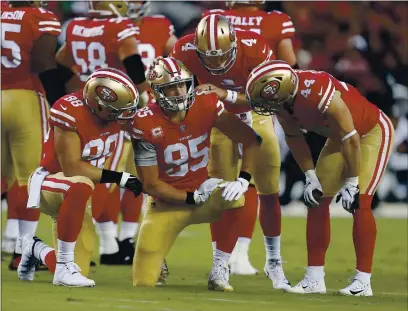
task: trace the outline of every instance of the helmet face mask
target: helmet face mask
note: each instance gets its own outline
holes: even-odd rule
[[[96,70],[88,79],[83,90],[83,96],[87,105],[92,112],[105,121],[116,121],[121,123],[125,123],[134,118],[136,112],[139,99],[139,93],[129,77],[120,71],[112,68]]]
[[[217,14],[213,14],[203,18],[198,25],[195,34],[195,43],[197,55],[203,67],[209,71],[212,75],[222,75],[229,71],[235,63],[237,55],[237,39],[235,31],[232,25],[226,17]]]
[[[245,92],[246,98],[254,112],[261,115],[271,115],[279,112],[282,108],[293,103],[297,93],[298,87],[298,77],[292,68],[286,63],[282,61],[268,61],[260,65],[253,70],[248,78]]]
[[[182,63],[173,58],[169,57],[170,58],[157,58],[151,66],[148,68],[147,79],[155,96],[157,102],[165,110],[178,112],[179,111],[184,111],[188,109],[193,105],[195,97],[194,84],[194,77]]]
[[[151,2],[149,1],[124,1],[127,3],[128,7],[127,17],[131,18],[134,21],[143,17],[149,15],[151,8]]]

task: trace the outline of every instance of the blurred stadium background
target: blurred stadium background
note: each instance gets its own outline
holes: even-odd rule
[[[408,32],[406,31],[408,23],[408,2],[333,2],[329,1],[309,2],[266,2],[265,7],[266,11],[277,10],[290,14],[296,29],[296,35],[293,43],[297,54],[298,63],[302,69],[324,70],[357,87],[363,95],[385,112],[392,120],[396,129],[395,145],[387,170],[376,196],[374,208],[378,207],[380,202],[392,203],[405,202],[408,197],[408,81]],[[151,14],[163,14],[173,22],[178,37],[193,32],[203,12],[209,9],[225,9],[225,1],[152,1]],[[285,206],[298,200],[302,193],[302,175],[289,152],[280,129],[278,125],[277,131],[280,137],[282,159],[281,204]],[[85,1],[49,1],[49,9],[56,13],[65,27],[72,18],[86,14],[89,4]],[[308,134],[308,140],[316,158],[325,140],[315,134]],[[65,37],[64,31],[60,37],[60,44],[64,43]]]

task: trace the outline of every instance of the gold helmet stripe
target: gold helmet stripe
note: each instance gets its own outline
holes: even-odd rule
[[[218,49],[217,34],[218,19],[218,15],[214,14],[210,15],[208,20],[207,21],[207,36],[209,36],[210,48],[212,50],[216,50]]]
[[[167,58],[163,58],[163,61],[168,70],[170,74],[171,78],[174,78],[177,73],[177,76],[181,76],[181,71],[175,59],[171,57]]]
[[[251,88],[253,83],[260,77],[264,74],[268,73],[275,70],[281,69],[285,69],[291,71],[293,74],[293,70],[288,64],[284,63],[274,63],[276,64],[272,64],[265,66],[261,66],[254,70],[251,75],[247,82],[247,85],[246,89],[248,90]]]
[[[132,81],[125,77],[114,72],[107,70],[98,70],[93,73],[89,76],[88,81],[93,78],[96,78],[100,76],[105,77],[109,77],[113,79],[119,80],[121,82],[130,89],[133,94],[133,95],[136,99],[138,94]]]

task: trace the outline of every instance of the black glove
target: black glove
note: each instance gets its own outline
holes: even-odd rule
[[[143,190],[143,186],[139,179],[137,177],[126,172],[123,172],[122,175],[119,185],[122,188],[128,189],[134,193],[135,197],[139,196]]]

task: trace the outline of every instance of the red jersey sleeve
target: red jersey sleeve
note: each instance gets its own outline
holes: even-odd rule
[[[194,68],[189,67],[192,60],[196,58],[196,56],[195,52],[196,48],[193,42],[194,42],[194,35],[190,34],[179,39],[174,45],[172,52],[170,56],[175,58],[180,61],[186,66],[188,67],[191,72]]]
[[[55,14],[50,11],[40,8],[33,11],[32,18],[30,21],[32,26],[34,36],[34,40],[38,39],[42,34],[47,34],[55,36],[59,36],[61,32],[61,25]]]
[[[153,15],[152,18],[154,18],[156,23],[155,25],[156,31],[158,31],[162,32],[161,38],[162,37],[164,42],[167,42],[170,37],[174,35],[175,31],[174,26],[170,20],[163,15]]]
[[[286,38],[290,38],[294,37],[295,33],[295,28],[290,16],[285,13],[278,11],[273,11],[268,13],[268,23],[269,25],[273,25],[273,27],[268,27],[270,31],[271,35],[272,33],[274,38],[280,38],[279,42],[280,41]]]
[[[325,72],[312,72],[308,71],[310,72],[301,73],[301,78],[299,82],[299,88],[300,96],[304,97],[304,102],[308,105],[318,109],[320,113],[324,113],[328,108],[334,95],[336,89],[331,76]]]
[[[112,27],[110,27],[111,31],[110,35],[111,35],[115,38],[116,38],[117,43],[129,37],[138,35],[139,33],[139,28],[134,24],[132,20],[128,19],[112,19],[111,18],[110,23],[112,23]]]
[[[203,95],[205,94],[201,95],[196,95],[196,99],[198,98],[199,101],[204,103],[204,105],[209,113],[213,122],[213,124],[224,111],[225,110],[224,103],[221,101],[219,99],[215,94],[209,94]]]
[[[78,112],[78,108],[86,104],[78,97],[76,93],[75,93],[64,96],[60,99],[54,104],[50,110],[50,125],[59,127],[65,130],[76,131],[81,117]]]

